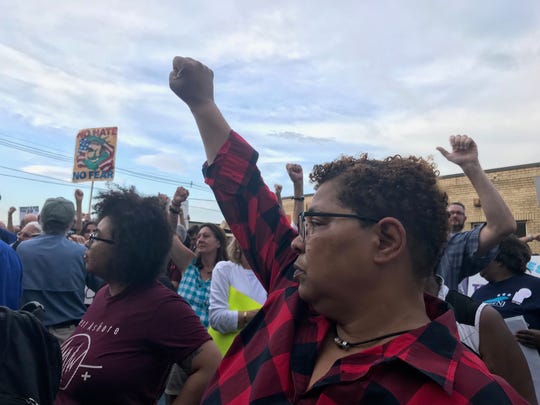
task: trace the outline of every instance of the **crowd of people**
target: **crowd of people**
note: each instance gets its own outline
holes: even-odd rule
[[[188,106],[199,129],[207,159],[202,169],[226,220],[226,227],[208,223],[188,228],[182,207],[190,192],[179,186],[173,195],[141,196],[134,187],[112,189],[97,196],[92,217],[82,215],[83,191],[76,190],[73,202],[60,197],[46,199],[38,215],[26,215],[18,226],[13,224],[14,207],[9,210],[8,224],[0,229],[0,305],[16,310],[32,302],[45,309],[40,319],[45,332],[56,339],[62,360],[54,404],[154,404],[161,398],[169,404],[294,403],[304,404],[387,403],[492,403],[503,404],[538,403],[540,370],[531,370],[520,344],[540,351],[540,280],[525,273],[531,253],[527,243],[540,238],[540,234],[516,238],[516,223],[510,210],[479,164],[477,143],[467,135],[450,136],[450,150],[439,147],[440,154],[463,170],[481,200],[486,223],[466,231],[465,205],[450,201],[437,184],[437,172],[432,162],[416,156],[374,159],[365,154],[343,157],[314,167],[309,177],[316,190],[308,208],[305,204],[303,168],[292,162],[285,167],[293,186],[293,212],[289,220],[282,206],[280,184],[269,190],[257,166],[258,152],[228,124],[213,100],[213,71],[191,58],[175,57],[169,80],[170,89]],[[479,272],[489,283],[468,297],[467,279]],[[511,333],[503,319],[521,315],[530,328]],[[87,288],[96,292],[92,303],[85,302]]]

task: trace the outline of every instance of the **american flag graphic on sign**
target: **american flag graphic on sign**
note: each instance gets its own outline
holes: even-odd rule
[[[116,143],[117,139],[117,127],[108,127],[106,128],[92,128],[79,131],[76,144],[73,177],[73,182],[90,181],[107,181],[112,180],[114,176]]]

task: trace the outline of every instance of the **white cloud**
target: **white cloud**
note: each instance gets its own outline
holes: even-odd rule
[[[25,172],[32,174],[49,177],[49,178],[56,179],[63,181],[71,182],[72,172],[72,168],[68,167],[61,166],[43,165],[29,165],[31,166],[26,166],[21,169]]]
[[[186,163],[190,162],[189,156],[176,154],[164,153],[160,154],[144,155],[138,156],[134,161],[139,164],[159,169],[160,171],[178,174],[183,173]]]
[[[118,166],[127,167],[145,166],[169,173],[181,172],[200,181],[200,162],[203,152],[190,111],[168,90],[167,79],[173,55],[193,56],[208,64],[216,73],[216,99],[231,125],[259,147],[263,168],[274,181],[285,175],[283,167],[286,161],[297,161],[307,165],[334,158],[340,153],[367,151],[380,157],[395,153],[433,155],[443,171],[451,173],[459,171],[441,160],[434,148],[447,142],[448,134],[467,132],[478,141],[483,165],[488,168],[537,161],[540,96],[540,44],[540,8],[536,0],[526,0],[511,4],[505,1],[449,2],[416,0],[406,3],[384,0],[377,2],[345,1],[334,3],[317,0],[258,2],[235,0],[228,2],[194,1],[150,3],[142,0],[112,2],[100,0],[88,3],[62,1],[8,0],[4,5],[0,37],[0,114],[9,133],[26,141],[38,138],[52,147],[69,143],[70,154],[74,135],[80,128],[115,125],[119,127]],[[1,151],[4,160],[13,167],[27,167],[27,161],[16,153]],[[32,170],[61,176],[42,157]]]

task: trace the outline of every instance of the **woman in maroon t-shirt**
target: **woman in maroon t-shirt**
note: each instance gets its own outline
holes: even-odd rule
[[[192,310],[182,298],[156,281],[169,252],[171,241],[171,231],[164,212],[156,197],[140,197],[133,188],[103,192],[96,207],[99,218],[96,232],[90,235],[85,256],[87,270],[105,280],[108,284],[98,291],[92,304],[71,337],[62,346],[63,365],[61,385],[55,404],[108,403],[137,404],[156,402],[162,393],[168,372],[174,363],[183,364],[190,374],[179,400],[183,403],[198,403],[221,358],[220,352]]]

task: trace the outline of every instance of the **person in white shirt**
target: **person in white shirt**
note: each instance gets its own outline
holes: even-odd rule
[[[224,355],[239,331],[255,316],[267,297],[267,293],[254,273],[251,269],[236,240],[234,238],[228,247],[228,254],[231,260],[218,262],[213,271],[210,292],[210,302],[209,311],[210,325],[209,332]]]

